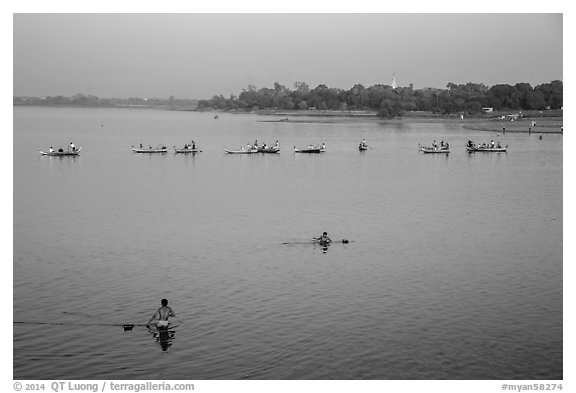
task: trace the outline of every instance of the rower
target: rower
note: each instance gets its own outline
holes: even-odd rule
[[[313,240],[315,240],[322,244],[328,244],[332,242],[332,241],[328,236],[327,232],[323,232],[322,236]]]
[[[150,325],[153,320],[158,320],[157,325],[159,327],[168,327],[168,321],[169,317],[177,317],[171,307],[168,306],[168,299],[161,299],[161,307],[159,307],[150,319],[146,324],[146,326]]]

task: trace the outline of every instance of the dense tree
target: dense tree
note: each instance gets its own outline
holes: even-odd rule
[[[348,90],[330,88],[325,84],[321,84],[311,90],[306,82],[295,82],[293,91],[278,82],[274,83],[273,88],[259,88],[251,84],[237,96],[231,94],[228,99],[221,95],[216,95],[209,99],[198,101],[197,106],[199,110],[209,109],[250,111],[256,109],[304,110],[308,109],[327,110],[367,110],[377,112],[380,117],[393,117],[409,111],[424,111],[440,114],[481,114],[484,107],[492,107],[496,110],[533,110],[560,109],[563,105],[563,81],[557,80],[534,87],[527,83],[518,83],[514,85],[498,84],[489,88],[483,84],[469,82],[465,84],[448,83],[445,89],[427,88],[418,90],[411,86],[394,88],[388,85],[379,84],[368,87],[358,83]],[[126,100],[110,99],[102,99],[89,95],[77,94],[72,97],[61,96],[40,98],[28,97],[14,97],[14,105],[53,105],[86,106],[139,105],[180,106],[192,106],[197,101],[189,100],[149,98],[130,98]]]

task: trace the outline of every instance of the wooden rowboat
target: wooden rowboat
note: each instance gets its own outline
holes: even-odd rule
[[[135,148],[133,145],[132,147],[132,151],[136,153],[166,153],[168,149],[166,148],[168,147],[154,148]]]
[[[316,146],[317,147],[308,147],[303,149],[299,149],[294,146],[294,152],[297,153],[311,153],[316,154],[321,153],[325,151],[325,148]]]
[[[419,146],[419,150],[423,152],[423,153],[432,154],[446,154],[450,153],[450,148],[448,147],[441,147],[437,148],[418,145]]]
[[[466,146],[467,151],[470,152],[507,152],[508,145],[504,146],[506,147],[492,147],[472,146]]]
[[[180,148],[182,149],[177,148],[174,146],[175,153],[185,153],[183,154],[192,153],[197,153],[202,152],[202,150],[190,148]]]
[[[258,149],[253,149],[255,148],[249,149],[244,149],[243,147],[237,150],[224,149],[224,151],[228,154],[251,154],[258,153]]]
[[[70,151],[57,152],[59,151],[47,152],[39,150],[40,155],[53,156],[78,156],[81,150],[81,147],[77,147],[74,151],[68,152]]]
[[[257,152],[260,153],[278,153],[280,152],[280,148],[271,146],[272,147],[258,147]]]

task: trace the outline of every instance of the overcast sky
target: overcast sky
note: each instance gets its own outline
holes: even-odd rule
[[[32,96],[90,94],[100,97],[152,97],[209,98],[216,94],[238,94],[250,85],[269,87],[278,82],[292,89],[295,81],[307,82],[311,88],[323,83],[330,87],[349,89],[357,82],[366,86],[390,83],[394,72],[399,86],[446,88],[447,83],[483,83],[489,86],[500,83],[528,82],[534,86],[557,79],[563,80],[563,21],[562,14],[13,14],[13,95]]]

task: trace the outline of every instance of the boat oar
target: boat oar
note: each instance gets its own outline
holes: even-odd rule
[[[313,244],[318,242],[320,240],[316,238],[314,238],[310,241],[306,241],[286,242],[281,243],[285,245],[302,244]],[[335,241],[330,242],[332,243],[337,243],[348,244],[350,241],[346,239],[341,239],[343,240]]]

